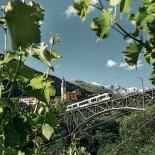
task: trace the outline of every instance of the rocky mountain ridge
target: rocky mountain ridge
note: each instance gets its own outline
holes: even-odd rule
[[[116,83],[114,84],[112,84],[108,86],[104,86],[98,83],[94,82],[88,83],[81,80],[74,80],[76,81],[72,81],[72,83],[84,89],[88,90],[93,93],[97,93],[95,94],[100,93],[111,92],[117,95],[126,95],[132,93],[136,93],[144,91],[142,90],[144,89],[139,89],[136,87],[131,87],[127,88]],[[146,91],[149,88],[145,88]]]

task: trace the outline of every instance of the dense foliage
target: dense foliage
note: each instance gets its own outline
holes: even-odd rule
[[[53,142],[49,143],[50,147],[48,147],[48,153],[52,155],[56,154],[59,155],[103,155],[140,155],[144,154],[149,155],[153,155],[154,153],[155,136],[154,132],[155,126],[155,118],[154,114],[155,110],[155,106],[151,105],[146,111],[124,111],[114,112],[106,116],[101,117],[100,119],[98,118],[96,122],[85,131],[77,134],[72,137],[68,136],[67,129],[63,124],[58,127],[53,137]]]
[[[5,42],[4,49],[0,55],[0,154],[13,154],[17,155],[24,154],[38,154],[40,146],[50,139],[54,132],[54,127],[56,127],[58,123],[58,119],[51,111],[49,107],[50,99],[55,93],[55,89],[52,85],[53,81],[52,79],[48,77],[49,70],[53,69],[51,61],[60,59],[61,57],[57,55],[55,50],[53,46],[55,43],[59,42],[59,38],[50,38],[51,49],[48,49],[46,44],[40,42],[41,40],[40,24],[44,19],[44,9],[38,4],[34,2],[24,3],[20,0],[16,0],[12,1],[8,1],[6,5],[2,7],[0,11],[2,11],[5,16],[0,18],[0,26],[4,31],[4,44]],[[31,68],[26,65],[27,59],[30,57],[32,57],[39,60],[44,63],[47,67],[47,72],[43,74],[37,72]],[[37,99],[37,103],[31,107],[28,107],[22,104],[18,97],[14,95],[15,90],[21,90],[22,96],[28,95]],[[12,42],[11,43],[11,47],[8,47],[8,41]],[[8,40],[7,35],[9,34],[10,38]]]

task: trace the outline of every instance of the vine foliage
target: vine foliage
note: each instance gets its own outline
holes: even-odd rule
[[[44,144],[49,140],[54,132],[54,128],[58,125],[58,120],[56,116],[50,111],[49,104],[51,96],[55,95],[55,90],[52,85],[53,81],[52,79],[48,78],[49,70],[54,70],[50,61],[62,59],[56,52],[53,45],[61,40],[58,38],[50,38],[51,49],[48,49],[48,46],[44,43],[41,42],[41,37],[40,24],[44,19],[44,10],[41,5],[34,2],[24,3],[20,0],[16,0],[12,1],[8,1],[7,5],[2,7],[1,11],[3,12],[4,16],[0,18],[0,26],[4,31],[5,40],[4,41],[4,50],[0,54],[0,154],[38,154],[39,147]],[[39,73],[35,70],[26,65],[27,60],[31,57],[37,59],[43,63],[47,66],[47,72],[43,74]],[[36,104],[32,106],[27,106],[22,103],[15,95],[16,90],[20,91],[21,96],[27,95],[31,97],[36,98]],[[7,45],[8,43],[7,35],[9,33],[11,45],[10,50]]]
[[[138,59],[140,54],[144,56],[146,61],[149,65],[153,67],[153,71],[150,78],[151,83],[155,85],[155,46],[154,41],[155,43],[155,26],[154,28],[155,20],[155,1],[153,0],[142,0],[142,6],[139,6],[137,10],[139,10],[134,14],[130,14],[130,13],[132,9],[131,4],[132,2],[134,6],[135,1],[131,0],[108,0],[106,1],[102,0],[98,0],[98,2],[96,5],[92,4],[91,0],[75,0],[74,4],[72,5],[76,12],[80,17],[83,22],[86,18],[88,13],[90,13],[90,6],[94,6],[96,8],[101,11],[101,13],[98,17],[94,17],[91,25],[90,26],[91,31],[99,38],[97,39],[104,39],[110,35],[111,28],[112,29],[113,29],[120,33],[123,37],[125,39],[132,39],[132,41],[126,48],[123,52],[124,54],[125,60],[129,66],[137,66]],[[134,32],[127,32],[125,28],[119,24],[120,22],[118,21],[122,20],[123,16],[127,17],[129,22],[131,23],[134,28]],[[118,11],[116,12],[117,7]],[[109,6],[109,8],[106,7]],[[120,16],[120,18],[117,17]]]

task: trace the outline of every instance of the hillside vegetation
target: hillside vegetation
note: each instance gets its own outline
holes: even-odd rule
[[[67,129],[61,126],[57,130],[58,133],[54,136],[55,141],[49,148],[49,152],[51,149],[51,155],[57,154],[58,155],[73,155],[71,154],[80,155],[154,155],[155,149],[154,147],[155,143],[155,105],[151,105],[147,110],[143,111],[119,111],[111,113],[110,115],[104,116],[97,120],[95,124],[93,124],[94,128],[90,128],[85,132],[79,133],[71,138],[73,139],[68,138],[60,139],[67,135]]]
[[[108,92],[112,92],[108,89],[107,89],[103,86],[94,85],[89,83],[87,83],[83,81],[79,80],[76,80],[72,82],[73,84],[86,90],[94,94],[104,93]]]

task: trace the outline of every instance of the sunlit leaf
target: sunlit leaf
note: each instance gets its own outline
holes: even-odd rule
[[[93,18],[93,21],[90,27],[94,34],[100,38],[100,39],[104,39],[105,38],[110,34],[110,30],[111,26],[110,19],[111,11],[113,10],[109,10],[106,12],[101,14],[100,17],[97,17]]]
[[[90,7],[91,1],[89,0],[75,0],[75,4],[74,2],[73,7],[75,10],[75,11],[80,17],[82,21],[85,21],[86,19],[87,14],[90,13]]]
[[[145,7],[141,8],[140,6],[139,10],[136,15],[132,14],[130,17],[130,20],[133,20],[140,30],[141,29],[142,29],[146,20],[146,19],[148,15],[147,10]]]
[[[42,134],[43,134],[45,138],[49,140],[54,132],[54,129],[50,126],[48,125],[50,124],[45,124],[43,125],[42,126]]]
[[[35,78],[34,76],[32,80],[31,78],[29,85],[28,83],[27,87],[24,88],[23,91],[30,96],[37,98],[38,100],[43,102],[45,103],[49,103],[50,99],[51,96],[55,95],[55,90],[53,86],[51,85],[53,81],[54,80],[48,79],[47,78],[46,80],[45,75],[36,75]]]
[[[61,58],[61,56],[57,56],[55,50],[52,49],[50,52],[47,50],[47,45],[46,45],[43,43],[40,44],[32,48],[33,54],[33,56],[41,61],[49,67],[53,69],[52,64],[51,66],[51,61],[54,60],[62,59]]]
[[[132,66],[136,65],[135,66],[137,65],[138,58],[142,48],[142,46],[133,42],[128,45],[130,46],[127,46],[125,51],[122,53],[125,53],[125,60],[128,64],[128,65]]]
[[[130,12],[131,8],[131,7],[130,3],[135,0],[121,0],[120,6],[120,10],[121,16],[124,14],[128,14]]]

